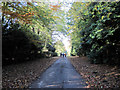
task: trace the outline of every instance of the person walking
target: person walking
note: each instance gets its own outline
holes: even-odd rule
[[[63,56],[64,58],[64,54],[63,52]]]
[[[62,57],[62,53],[60,53],[60,57]]]
[[[66,54],[65,52],[65,56],[66,58]]]

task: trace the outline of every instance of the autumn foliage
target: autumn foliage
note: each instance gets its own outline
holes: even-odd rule
[[[51,10],[57,11],[61,6],[59,5],[49,5],[51,6]]]
[[[2,5],[2,43],[2,50],[3,48],[2,56],[3,66],[8,64],[12,64],[26,61],[33,60],[36,58],[47,57],[56,56],[55,49],[51,44],[52,40],[51,35],[51,31],[49,30],[50,26],[49,24],[52,23],[54,23],[53,16],[51,15],[51,11],[48,7],[46,10],[45,6],[36,6],[32,3],[28,2],[24,3],[20,2],[3,2]],[[43,48],[44,48],[49,52],[44,52]],[[49,47],[46,46],[49,45]]]
[[[113,64],[117,65],[116,64],[120,65],[120,39],[119,37],[120,33],[119,29],[120,31],[120,2],[88,2],[84,3],[78,2],[74,2],[76,3],[73,3],[72,7],[69,11],[68,17],[69,21],[68,26],[69,24],[69,30],[71,30],[72,28],[73,32],[69,34],[72,38],[72,48],[71,53],[72,55],[87,56],[91,62],[92,63],[96,63]],[[80,7],[82,8],[79,8]]]

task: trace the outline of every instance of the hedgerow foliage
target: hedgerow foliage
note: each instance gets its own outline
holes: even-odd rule
[[[57,56],[56,52],[55,54],[55,49],[53,45],[52,44],[52,34],[51,25],[55,23],[55,19],[52,14],[52,10],[48,8],[48,7],[47,3],[43,3],[45,4],[39,2],[38,5],[35,5],[35,3],[25,2],[27,3],[17,2],[3,2],[2,5],[2,61],[3,65],[12,64],[30,60],[34,60],[36,58],[42,57]],[[44,53],[44,52],[43,48],[47,49],[47,52]],[[48,47],[46,46],[49,45]]]
[[[72,30],[72,34],[71,32],[70,34],[72,38],[72,49],[71,54],[82,56],[88,56],[92,64],[93,63],[103,63],[116,64],[120,64],[120,25],[120,2],[88,2],[86,3],[76,2],[74,3],[73,3],[72,7],[69,11],[68,18],[70,22],[68,23],[69,27],[69,30]]]

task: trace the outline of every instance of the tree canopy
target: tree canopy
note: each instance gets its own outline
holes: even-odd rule
[[[84,56],[88,56],[92,64],[93,63],[111,63],[120,64],[119,58],[120,50],[120,37],[119,39],[120,31],[119,33],[120,25],[120,2],[81,2],[74,2],[72,5],[71,9],[69,10],[68,17],[69,22],[68,23],[69,31],[71,31],[72,32],[68,34],[71,36],[72,44],[72,49],[71,54],[75,55]]]
[[[42,57],[46,54],[50,54],[46,56],[56,56],[55,50],[56,50],[54,46],[56,46],[51,42],[53,42],[52,35],[53,37],[53,32],[56,31],[64,32],[66,31],[62,28],[63,22],[64,24],[63,15],[61,15],[65,12],[59,10],[60,6],[61,5],[53,5],[49,3],[41,2],[36,3],[26,2],[3,2],[2,5],[2,26],[3,52],[3,63],[6,62],[12,61],[15,62],[20,61],[17,59],[24,61],[25,58],[27,60],[31,58],[32,59],[35,57]],[[60,21],[59,23],[57,22]],[[54,14],[55,13],[57,14]]]

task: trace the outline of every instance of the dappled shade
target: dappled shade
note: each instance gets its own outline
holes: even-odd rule
[[[119,37],[120,33],[119,29],[120,31],[120,2],[88,2],[84,3],[80,2],[74,2],[71,9],[70,8],[68,16],[69,24],[69,30],[73,29],[73,32],[70,34],[72,38],[72,44],[71,55],[88,56],[91,62],[92,63],[96,63],[113,64],[111,65],[116,64],[120,65],[120,39]]]

